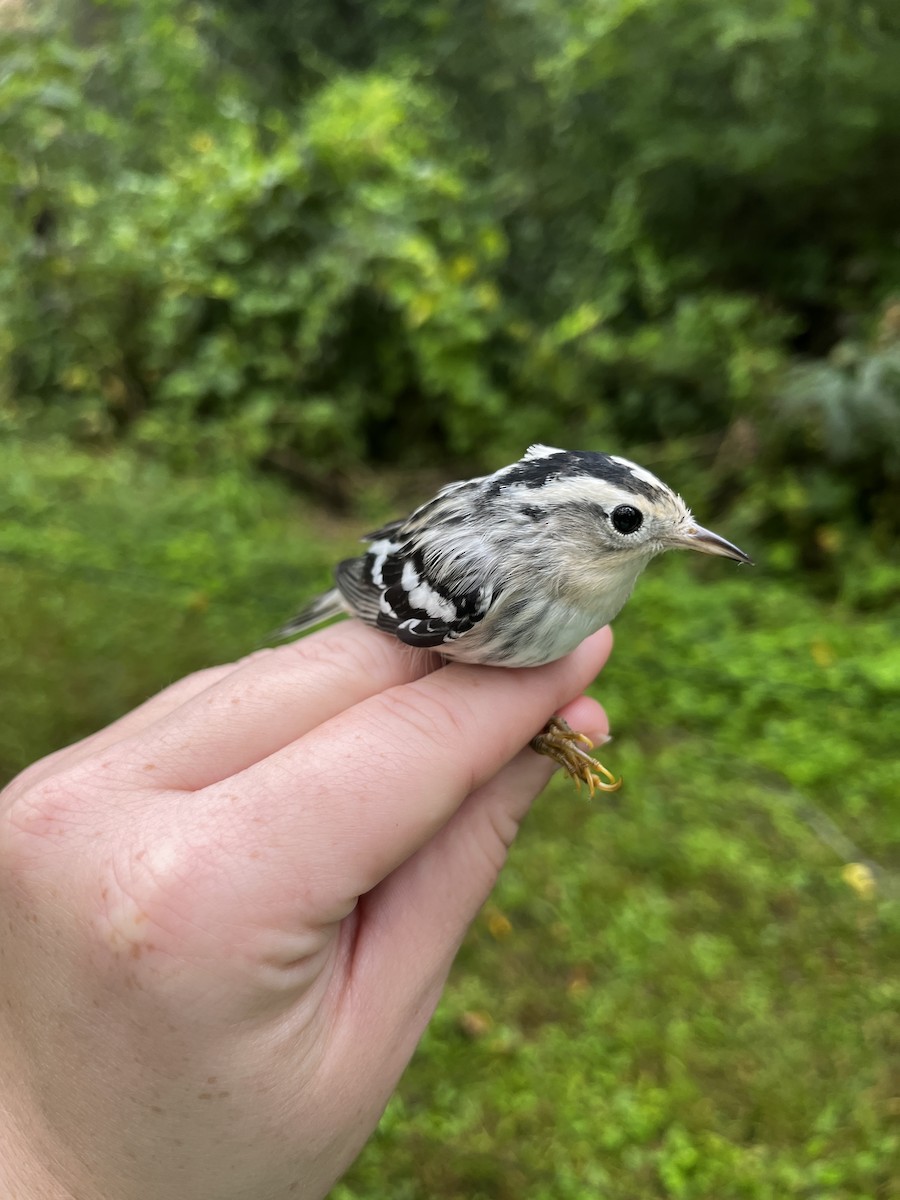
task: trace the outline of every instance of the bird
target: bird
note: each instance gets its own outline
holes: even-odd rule
[[[489,474],[448,484],[410,514],[364,536],[365,552],[336,565],[333,588],[310,602],[274,634],[276,641],[294,637],[338,615],[350,615],[412,647],[441,654],[445,660],[512,668],[539,666],[564,656],[620,613],[642,571],[653,558],[670,549],[689,549],[751,565],[749,555],[719,535],[699,525],[680,496],[648,470],[623,457],[591,450],[570,450],[535,443],[517,461]],[[529,744],[554,761],[590,793],[616,790],[622,783],[591,754],[592,741],[555,716]]]

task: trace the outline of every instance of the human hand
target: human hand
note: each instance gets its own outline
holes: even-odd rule
[[[283,647],[185,678],[108,728],[30,767],[0,797],[0,1088],[0,1195],[28,1200],[293,1200],[323,1196],[366,1141],[425,1027],[463,935],[492,887],[521,819],[554,768],[525,746],[555,710],[597,739],[607,730],[599,704],[580,695],[610,653],[611,635],[604,629],[562,661],[524,671],[441,663],[351,621]]]

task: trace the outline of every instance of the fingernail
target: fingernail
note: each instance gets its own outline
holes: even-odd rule
[[[588,734],[596,749],[609,744],[613,739],[612,735],[607,732],[605,733],[594,733],[592,732]]]

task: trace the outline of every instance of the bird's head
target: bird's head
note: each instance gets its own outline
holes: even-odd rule
[[[522,459],[492,476],[488,487],[507,504],[516,505],[524,517],[540,520],[543,513],[554,512],[554,527],[569,530],[585,550],[599,547],[607,566],[633,564],[638,572],[651,557],[670,549],[689,549],[749,564],[752,560],[739,548],[697,523],[682,498],[649,471],[623,458],[590,451],[572,451],[537,445],[530,447]]]

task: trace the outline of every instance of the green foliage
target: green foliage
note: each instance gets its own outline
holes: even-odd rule
[[[790,380],[784,399],[789,422],[806,425],[810,442],[816,444],[826,459],[857,470],[877,457],[882,459],[886,473],[895,478],[900,475],[900,342],[899,338],[891,344],[873,348],[850,343],[840,343],[826,362],[798,369]]]
[[[674,554],[652,566],[617,624],[617,648],[597,687],[616,733],[604,759],[626,777],[623,792],[591,802],[561,782],[554,784],[527,821],[496,892],[461,951],[445,1000],[375,1138],[334,1199],[390,1196],[403,1200],[634,1200],[867,1200],[891,1197],[900,1171],[896,1088],[899,922],[896,869],[900,664],[894,619],[810,598],[800,578],[773,577],[764,544],[755,570]],[[106,722],[183,672],[246,652],[297,603],[327,582],[329,563],[353,547],[358,530],[288,498],[275,486],[233,471],[183,478],[131,452],[87,456],[60,442],[0,445],[0,668],[8,701],[0,734],[0,775]],[[829,818],[886,869],[871,892],[822,838]]]
[[[832,501],[832,515],[845,514],[866,520],[878,519],[880,509],[895,495],[900,478],[900,304],[894,303],[886,309],[877,336],[867,344],[851,339],[838,343],[826,360],[797,367],[788,375],[782,397],[781,433],[788,443],[777,448],[784,458],[809,466],[809,459],[818,459],[820,473],[824,475],[823,463],[840,479],[823,479],[821,483],[839,494],[841,484],[846,495]]]
[[[471,452],[477,432],[466,419],[472,409],[499,414],[504,405],[475,349],[491,338],[499,297],[491,275],[506,246],[500,229],[471,205],[461,206],[466,181],[445,136],[443,107],[414,82],[374,75],[338,79],[313,99],[296,125],[274,112],[264,118],[234,91],[219,114],[195,113],[177,141],[156,143],[164,155],[154,164],[134,161],[88,182],[80,171],[54,173],[46,160],[32,165],[42,184],[21,209],[7,283],[28,276],[32,304],[7,308],[0,336],[14,358],[9,405],[20,414],[46,402],[46,386],[53,385],[61,429],[109,437],[126,424],[139,441],[172,451],[182,463],[214,453],[246,461],[286,453],[301,454],[309,475],[352,464],[381,441],[408,447],[438,437],[458,452]],[[31,71],[38,77],[55,55],[37,35],[29,47]],[[439,416],[409,401],[418,388],[448,399]],[[59,219],[50,236],[26,232],[40,207]],[[118,126],[100,131],[100,142],[122,136]],[[11,160],[7,169],[20,174],[23,163]],[[94,56],[101,76],[110,64]]]
[[[900,566],[896,561],[897,499],[900,494],[900,339],[897,328],[898,306],[892,303],[886,309],[876,334],[868,340],[847,339],[837,344],[826,359],[796,363],[784,377],[774,401],[778,413],[766,435],[757,442],[758,460],[752,470],[743,470],[744,518],[756,528],[756,535],[778,549],[772,564],[791,572],[801,567],[815,570],[821,580],[835,581],[846,601],[867,607],[886,607],[900,598]]]
[[[811,560],[822,523],[857,519],[842,438],[821,437],[813,394],[827,354],[840,339],[860,347],[900,282],[897,231],[900,39],[891,2],[810,4],[805,0],[648,0],[473,4],[469,0],[212,6],[200,0],[45,3],[0,33],[0,104],[4,128],[0,178],[17,196],[0,214],[1,411],[7,427],[50,428],[102,443],[126,435],[185,467],[208,461],[273,463],[308,483],[346,490],[359,462],[465,459],[467,465],[494,465],[532,440],[627,447],[720,435],[738,424],[758,451],[711,473],[714,494],[753,488],[760,528],[779,529],[786,504],[763,480],[808,462],[823,516],[794,530]],[[871,369],[864,385],[845,387],[838,407],[857,447],[853,479],[871,480],[868,513],[882,539],[897,532],[897,474],[870,417],[895,405],[888,375]],[[806,383],[784,369],[797,349],[807,357]]]

